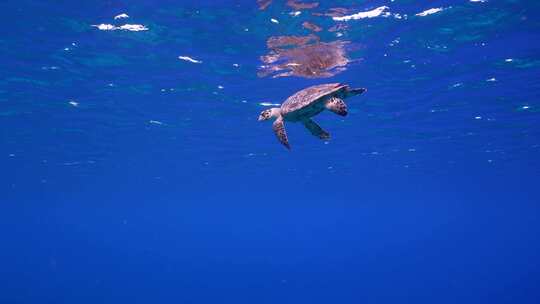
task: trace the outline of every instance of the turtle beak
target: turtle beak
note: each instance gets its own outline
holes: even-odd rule
[[[264,119],[262,115],[261,114],[258,118],[258,121],[263,121]]]

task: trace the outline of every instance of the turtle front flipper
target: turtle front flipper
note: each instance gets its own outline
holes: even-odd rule
[[[308,120],[303,121],[304,126],[311,132],[311,134],[321,139],[325,140],[330,138],[330,134],[324,130],[316,123],[311,119],[306,119]]]
[[[339,98],[335,97],[333,97],[328,100],[325,105],[327,109],[341,116],[346,116],[348,112],[347,110],[347,106],[343,100]]]
[[[278,139],[286,148],[290,150],[290,144],[289,146],[287,135],[285,130],[283,118],[280,115],[273,123],[273,129]]]

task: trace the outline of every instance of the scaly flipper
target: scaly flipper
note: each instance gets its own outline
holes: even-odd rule
[[[312,120],[310,119],[306,119],[308,120],[303,121],[304,126],[311,132],[311,134],[321,139],[328,139],[330,138],[330,134],[322,129],[319,125]]]
[[[335,97],[329,99],[326,103],[326,108],[331,111],[341,116],[346,116],[348,112],[347,111],[347,107],[343,100],[339,98]]]
[[[289,146],[287,135],[285,130],[283,118],[280,115],[274,122],[272,127],[278,139],[286,148],[290,150],[290,144]]]

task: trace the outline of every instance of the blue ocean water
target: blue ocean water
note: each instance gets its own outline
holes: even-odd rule
[[[57,1],[5,0],[0,3],[1,30],[0,43],[0,202],[0,303],[540,303],[539,181],[540,173],[540,2],[519,0],[441,1],[374,0],[370,1],[186,1]],[[333,136],[328,142],[316,139],[301,124],[285,123],[292,150],[286,150],[274,137],[270,121],[256,121],[260,112],[311,85],[335,82],[369,89],[365,94],[347,99],[350,114],[344,118],[327,111],[314,118]],[[269,46],[272,37],[293,40],[287,46]],[[307,48],[300,37],[311,37]]]

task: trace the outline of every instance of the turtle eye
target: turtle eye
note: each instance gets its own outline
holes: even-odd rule
[[[269,119],[270,115],[269,117],[269,111],[267,110],[265,110],[261,112],[259,117],[259,121],[264,120],[265,120]]]

